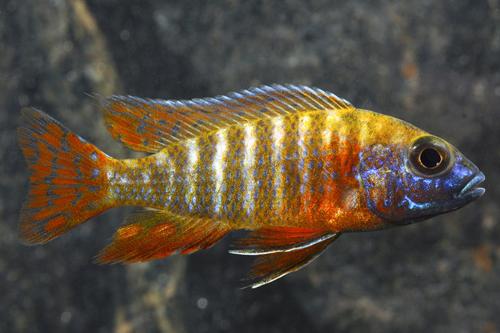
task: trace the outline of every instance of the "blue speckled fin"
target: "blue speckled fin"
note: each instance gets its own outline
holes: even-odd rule
[[[197,136],[203,133],[250,120],[302,111],[350,108],[351,104],[332,93],[315,88],[305,86],[283,85],[274,85],[255,88],[212,98],[185,100],[174,100],[148,99],[130,96],[113,96],[104,101],[103,108],[104,116],[108,128],[113,137],[128,147],[134,150],[154,153],[175,142]]]

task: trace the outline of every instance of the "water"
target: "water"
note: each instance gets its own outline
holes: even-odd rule
[[[463,0],[433,1],[301,1],[209,1],[27,0],[22,2],[0,0],[0,214],[0,332],[306,332],[496,332],[500,330],[500,221],[500,151],[499,147],[500,119],[500,2],[495,0],[480,2]],[[97,266],[90,260],[107,242],[124,217],[124,210],[113,210],[44,247],[25,247],[17,238],[17,216],[27,188],[26,168],[16,144],[15,133],[21,107],[36,106],[46,111],[113,156],[132,156],[107,134],[94,101],[88,94],[108,95],[118,93],[147,97],[180,98],[204,97],[267,83],[306,83],[329,90],[363,108],[397,116],[452,142],[483,170],[487,177],[485,197],[461,210],[414,226],[375,233],[343,235],[314,263],[299,272],[256,291],[238,289],[238,281],[250,263],[247,259],[227,254],[228,240],[207,251],[187,257],[176,257],[150,264],[127,266]]]

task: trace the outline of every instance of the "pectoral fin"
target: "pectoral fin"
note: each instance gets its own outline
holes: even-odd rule
[[[290,273],[298,270],[311,262],[316,258],[336,239],[340,236],[340,233],[335,233],[331,237],[304,248],[292,251],[284,252],[278,252],[262,255],[256,258],[250,271],[248,281],[251,283],[246,287],[257,288],[274,281]]]

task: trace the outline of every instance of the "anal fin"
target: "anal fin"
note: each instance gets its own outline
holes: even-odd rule
[[[115,263],[119,262],[128,263],[149,261],[166,257],[175,253],[188,254],[211,247],[230,231],[227,225],[216,220],[179,216],[164,210],[146,210],[131,215],[127,220],[127,224],[119,228],[115,234],[111,243],[101,251],[97,257],[98,263]]]
[[[249,279],[245,281],[250,283],[245,287],[257,288],[274,281],[290,273],[297,271],[311,262],[315,259],[336,239],[340,236],[340,233],[334,233],[331,237],[304,248],[298,250],[286,252],[278,252],[262,255],[257,257],[253,264],[249,274]]]

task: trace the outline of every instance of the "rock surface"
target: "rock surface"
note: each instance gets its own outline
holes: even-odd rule
[[[373,1],[259,1],[227,0],[199,1],[45,0],[0,0],[0,215],[0,332],[283,332],[500,332],[500,144],[500,1],[445,0]],[[206,252],[143,265],[127,266],[96,266],[90,260],[102,248],[123,218],[124,210],[111,211],[45,247],[26,247],[17,240],[17,216],[27,187],[26,171],[14,137],[20,108],[33,105],[45,110],[114,156],[126,157],[129,153],[108,137],[93,99],[85,94],[125,93],[153,97],[184,98],[208,96],[260,84],[273,82],[311,84],[333,91],[358,106],[397,116],[452,141],[487,174],[487,194],[481,200],[457,212],[408,227],[376,233],[343,235],[324,255],[306,269],[256,291],[236,289],[249,261],[226,254],[227,241]]]

